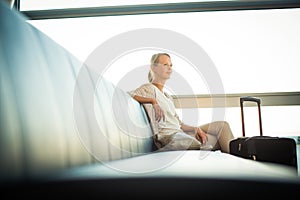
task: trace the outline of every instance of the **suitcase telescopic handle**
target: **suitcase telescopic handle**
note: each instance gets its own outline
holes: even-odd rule
[[[258,103],[256,104],[261,104],[261,100],[259,98],[250,96],[244,96],[246,97],[242,97],[241,96],[240,101],[242,105],[244,101],[250,101]]]
[[[261,99],[256,97],[248,96],[243,96],[245,97],[240,97],[241,116],[242,120],[242,133],[244,138],[245,136],[245,129],[244,116],[244,112],[243,105],[244,101],[248,101],[255,102],[257,103],[259,118],[259,124],[260,132],[260,136],[262,136],[263,135],[262,128],[261,110]]]

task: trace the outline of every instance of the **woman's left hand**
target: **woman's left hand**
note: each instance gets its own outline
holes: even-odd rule
[[[198,140],[203,144],[204,144],[206,143],[208,138],[207,137],[206,131],[205,133],[200,127],[196,127],[195,130],[195,138]]]

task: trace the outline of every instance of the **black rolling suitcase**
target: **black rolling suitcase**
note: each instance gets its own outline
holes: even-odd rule
[[[242,131],[243,136],[235,139],[230,142],[230,154],[241,157],[254,160],[268,162],[276,163],[286,165],[297,168],[297,160],[296,143],[294,139],[290,138],[279,137],[267,136],[263,136],[261,116],[261,101],[259,98],[249,97],[241,97],[240,102],[242,122]],[[260,133],[261,134],[257,136],[247,137],[245,135],[244,110],[243,105],[245,101],[249,101],[256,102],[258,107]]]

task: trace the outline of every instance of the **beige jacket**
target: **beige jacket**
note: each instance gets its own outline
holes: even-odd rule
[[[152,104],[148,103],[150,104],[143,104],[143,108],[144,107],[149,119],[150,124],[153,132],[153,137],[155,145],[158,149],[163,150],[170,150],[189,149],[193,148],[194,149],[199,149],[199,148],[201,144],[194,138],[189,135],[184,133],[181,129],[176,129],[173,131],[168,132],[170,133],[163,132],[163,133],[159,131],[159,127],[158,123],[155,119],[155,115],[154,110]],[[153,98],[157,99],[156,96],[156,92],[154,86],[150,83],[146,83],[141,86],[135,90],[129,93],[133,98],[135,95],[144,97],[149,98]],[[175,116],[181,126],[182,122],[179,118],[177,114],[178,113],[175,113]],[[166,94],[165,94],[167,98],[168,98],[172,101],[173,101],[172,97],[170,95]],[[176,134],[180,132],[180,135]],[[176,141],[173,139],[176,138]]]

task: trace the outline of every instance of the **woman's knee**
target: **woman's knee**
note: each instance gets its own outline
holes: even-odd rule
[[[225,125],[229,125],[230,124],[226,121],[219,121],[217,122],[221,123]]]
[[[226,121],[221,122],[224,124],[222,125],[228,129],[230,129],[230,124]]]
[[[222,128],[230,128],[230,126],[228,122],[226,121],[217,121],[213,122],[214,124]]]

